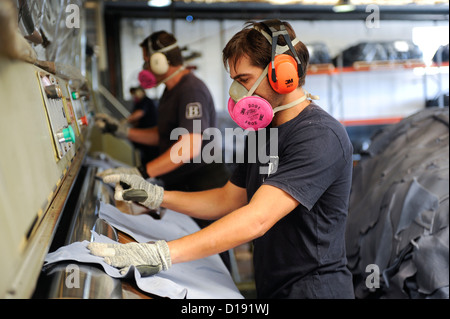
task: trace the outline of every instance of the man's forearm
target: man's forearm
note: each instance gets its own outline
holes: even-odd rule
[[[142,128],[130,128],[128,132],[128,138],[130,141],[146,145],[153,146],[157,146],[159,143],[159,134],[158,129],[155,125],[155,127],[140,129]]]
[[[201,149],[202,135],[190,133],[191,134],[182,135],[177,142],[172,145],[168,150],[155,159],[146,164],[146,168],[148,176],[155,177],[168,173],[189,162],[195,157],[199,156]]]
[[[153,177],[157,177],[170,172],[176,169],[182,165],[184,164],[182,163],[175,163],[171,160],[170,155],[170,150],[165,152],[153,160],[147,163],[146,164],[145,166],[148,176]]]
[[[145,114],[143,110],[141,109],[139,109],[130,114],[131,115],[127,118],[127,122],[130,123],[134,123],[136,122]]]
[[[240,188],[229,182],[224,187],[198,192],[165,191],[162,206],[167,208],[187,215],[196,218],[210,220],[214,220],[220,218],[234,210],[247,204],[246,197],[246,193],[245,189]]]
[[[228,250],[242,244],[250,241],[259,236],[259,228],[256,220],[252,220],[246,217],[249,207],[245,206],[218,220],[207,227],[193,234],[168,242],[169,248],[173,263],[185,262],[202,258]]]
[[[290,212],[299,204],[296,200],[287,193],[280,189],[269,185],[263,185],[258,190],[253,197],[249,204],[243,206],[235,210],[203,229],[190,235],[168,242],[173,263],[186,262],[222,252],[259,237],[265,234],[273,225]]]

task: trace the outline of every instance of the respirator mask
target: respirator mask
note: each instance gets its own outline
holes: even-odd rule
[[[291,42],[287,31],[281,21],[279,31],[272,27],[268,26],[272,33],[270,36],[266,31],[255,28],[272,44],[272,59],[249,91],[240,83],[234,80],[229,90],[228,110],[231,117],[242,129],[258,130],[267,127],[271,122],[275,113],[292,107],[302,102],[308,98],[318,99],[318,96],[313,96],[306,92],[304,96],[288,104],[272,108],[271,104],[265,99],[259,96],[253,94],[267,75],[270,85],[277,93],[286,94],[295,90],[298,86],[299,79],[303,76],[303,71],[301,64],[294,47],[300,41],[296,38]],[[277,44],[278,38],[280,35],[284,37],[287,45],[281,46]],[[293,51],[294,57],[283,53],[289,50]]]
[[[267,76],[268,70],[268,66],[267,66],[249,91],[243,85],[236,81],[234,81],[230,87],[229,92],[230,97],[228,101],[228,110],[231,117],[241,128],[245,129],[258,130],[267,127],[271,122],[275,113],[292,107],[302,102],[312,95],[306,94],[300,98],[288,104],[272,108],[271,104],[265,99],[259,96],[253,94],[256,90],[262,81]]]
[[[143,70],[138,74],[138,78],[140,85],[143,89],[149,89],[157,86],[157,81],[155,75],[150,71],[149,70],[149,63],[145,62],[143,66]]]

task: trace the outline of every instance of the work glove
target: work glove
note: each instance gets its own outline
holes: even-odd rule
[[[105,176],[112,175],[122,174],[143,176],[142,175],[140,171],[137,167],[119,167],[115,168],[109,168],[97,173],[96,176],[103,179]]]
[[[101,129],[103,133],[109,133],[119,138],[127,139],[128,135],[129,128],[125,122],[121,122],[118,120],[108,115],[109,114],[99,113],[94,116],[95,125]]]
[[[108,175],[103,178],[104,183],[116,183],[115,195],[114,196],[116,200],[124,200],[137,202],[156,211],[159,208],[163,200],[164,188],[160,186],[147,182],[143,177],[137,175],[123,174],[116,174],[114,175]]]
[[[87,247],[92,255],[103,257],[105,262],[113,267],[120,268],[120,273],[125,275],[128,271],[130,266],[133,265],[136,267],[143,277],[149,276],[169,269],[172,265],[170,251],[166,241],[162,240],[150,243],[131,243],[123,244],[101,243],[94,242],[89,243]]]

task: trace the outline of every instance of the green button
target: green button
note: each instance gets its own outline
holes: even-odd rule
[[[78,96],[77,92],[73,91],[75,92],[72,92],[72,97],[75,101],[78,97]]]
[[[62,131],[64,138],[66,142],[71,142],[75,143],[75,135],[72,126],[69,125],[68,127],[63,129]]]

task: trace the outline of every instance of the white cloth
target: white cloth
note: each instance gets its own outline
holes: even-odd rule
[[[121,275],[118,269],[105,263],[101,257],[91,255],[87,247],[88,241],[74,243],[60,248],[56,251],[48,254],[45,260],[46,265],[60,261],[74,260],[74,261],[100,264],[107,274],[115,278],[120,278],[134,276],[137,286],[142,290],[158,296],[176,299],[180,298],[197,299],[217,298],[224,299],[239,299],[243,298],[234,283],[228,271],[218,255],[214,255],[198,260],[173,265],[170,269],[149,277],[141,277],[139,272],[132,266],[125,275]],[[197,224],[189,217],[167,209],[162,220],[157,220],[147,215],[130,215],[122,213],[112,205],[101,203],[99,217],[107,221],[113,226],[127,234],[139,242],[145,242],[163,239],[169,241],[189,234],[199,230]],[[110,239],[93,232],[93,241],[102,242],[115,242]]]

